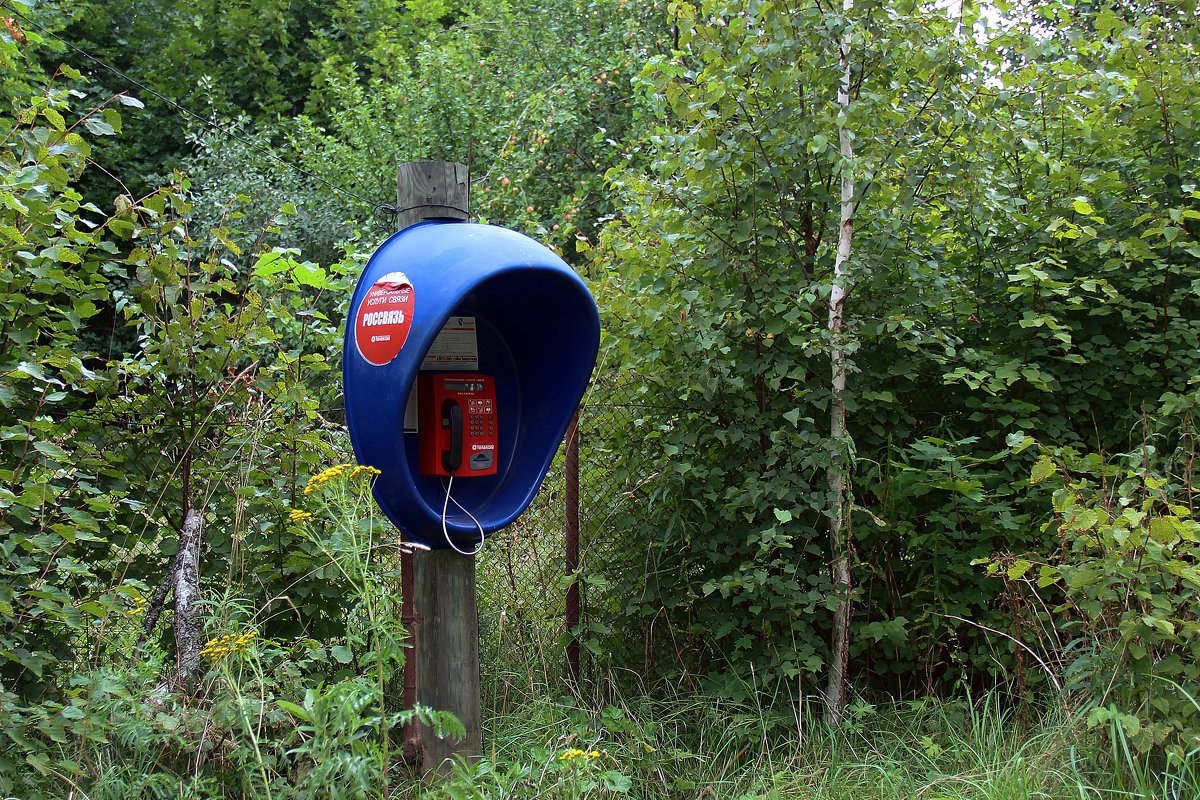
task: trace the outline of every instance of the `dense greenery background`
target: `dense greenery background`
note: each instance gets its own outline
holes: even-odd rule
[[[281,717],[315,727],[319,708],[343,706],[403,658],[377,635],[376,579],[344,568],[345,538],[298,524],[307,478],[348,456],[339,421],[339,323],[359,264],[389,230],[395,163],[432,157],[471,162],[473,213],[551,244],[590,281],[605,316],[604,378],[592,399],[644,408],[633,425],[596,432],[595,446],[628,502],[605,522],[629,542],[630,569],[585,576],[608,624],[583,631],[598,677],[636,667],[650,686],[691,684],[724,699],[799,705],[826,670],[835,602],[826,534],[830,452],[851,464],[852,686],[864,698],[1004,690],[1016,705],[1048,692],[1082,702],[1087,722],[1167,765],[1195,758],[1200,680],[1195,470],[1200,271],[1200,24],[1195,3],[1024,2],[943,6],[871,2],[549,2],[151,0],[21,4],[11,1],[1,35],[0,424],[0,794],[33,795],[108,775],[87,748],[118,739],[92,712],[115,698],[140,698],[170,652],[169,636],[148,642],[130,667],[140,607],[165,575],[186,510],[205,513],[213,634],[247,625],[289,658],[290,684],[256,683]],[[831,442],[827,310],[838,223],[837,183],[848,172],[857,184],[848,316],[849,436]],[[246,793],[295,781],[279,764],[247,770]],[[852,43],[851,107],[836,106],[840,42]],[[837,149],[840,132],[853,136],[852,159]]]

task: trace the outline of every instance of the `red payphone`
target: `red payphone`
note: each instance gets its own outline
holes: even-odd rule
[[[497,474],[498,442],[495,386],[493,376],[476,373],[420,374],[418,382],[419,436],[419,469],[422,474],[433,476],[475,477]]]

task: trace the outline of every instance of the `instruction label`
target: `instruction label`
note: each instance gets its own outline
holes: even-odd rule
[[[476,330],[476,318],[472,316],[453,316],[448,319],[428,351],[421,365],[421,370],[477,371],[479,367],[478,345]]]
[[[411,328],[415,299],[412,285],[402,272],[394,272],[383,276],[372,285],[361,302],[355,320],[355,343],[359,353],[369,364],[383,366],[391,362],[402,349],[407,339]]]

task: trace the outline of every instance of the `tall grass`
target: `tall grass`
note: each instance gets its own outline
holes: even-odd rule
[[[518,605],[510,584],[489,587],[481,567],[481,629],[487,637],[484,646],[485,753],[475,765],[460,767],[449,785],[431,790],[427,797],[513,798],[622,797],[670,800],[766,800],[776,798],[922,798],[928,800],[1000,800],[1032,798],[1091,800],[1200,798],[1197,749],[1170,763],[1145,757],[1129,744],[1120,725],[1088,727],[1089,709],[1078,700],[1052,697],[1042,706],[1022,706],[999,694],[945,699],[925,698],[854,703],[847,721],[835,731],[822,724],[820,711],[802,698],[763,698],[753,685],[736,694],[754,699],[741,701],[677,688],[640,686],[637,676],[627,671],[592,681],[585,695],[564,688],[561,615],[556,607]],[[602,754],[589,764],[582,795],[577,783],[566,789],[554,767],[559,754],[577,747]],[[522,575],[528,552],[505,552],[505,575]],[[628,779],[609,788],[595,776],[616,773]],[[539,569],[545,554],[528,560]]]
[[[1153,798],[1157,800],[1195,800],[1200,797],[1200,737],[1191,742],[1190,748],[1165,754],[1160,751],[1147,752],[1139,750],[1129,739],[1127,727],[1118,713],[1100,714],[1109,722],[1103,738],[1108,746],[1081,752],[1080,759],[1089,773],[1105,774],[1104,789],[1088,786],[1080,795],[1089,798]],[[1200,705],[1191,692],[1176,684],[1174,686],[1187,701],[1200,710]]]
[[[910,700],[853,703],[847,720],[836,730],[822,724],[820,711],[803,700],[737,701],[702,693],[669,690],[622,692],[616,687],[636,685],[636,680],[613,676],[588,698],[566,692],[555,671],[540,672],[541,658],[524,658],[521,669],[485,668],[488,727],[483,758],[470,768],[461,765],[448,785],[431,791],[426,797],[515,798],[643,798],[647,800],[778,800],[870,800],[888,798],[936,800],[1115,800],[1129,798],[1180,800],[1200,798],[1200,744],[1182,759],[1164,763],[1142,756],[1126,741],[1120,725],[1102,731],[1086,726],[1087,711],[1056,699],[1041,706],[1019,706],[1000,694],[944,699],[928,697]],[[582,795],[565,794],[550,768],[557,755],[575,746],[600,753],[592,772],[620,774],[629,780],[611,789],[593,780]],[[522,651],[519,641],[507,646]]]
[[[842,799],[903,798],[1004,800],[1114,796],[1097,761],[1084,771],[1077,754],[1089,746],[1078,726],[1060,710],[1050,710],[1028,724],[991,698],[947,700],[928,699],[873,705],[858,701],[850,718],[837,730],[828,728],[804,706],[780,709],[699,694],[678,694],[653,699],[644,695],[619,698],[599,709],[572,698],[536,692],[508,699],[506,710],[492,709],[487,751],[480,765],[457,772],[448,792],[470,784],[474,798],[554,798],[568,796],[536,780],[547,760],[575,745],[602,753],[595,768],[628,777],[628,784],[617,790],[594,786],[586,797],[605,798],[770,800],[776,798]]]

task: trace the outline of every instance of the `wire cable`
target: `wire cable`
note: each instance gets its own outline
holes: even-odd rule
[[[462,555],[470,557],[476,556],[482,549],[486,538],[481,524],[473,514],[460,504],[457,500],[453,500],[454,504],[474,522],[480,534],[479,546],[472,550],[465,550],[458,547],[451,538],[447,529],[447,520],[448,506],[452,499],[451,490],[454,476],[452,473],[445,485],[445,498],[441,517],[443,534],[448,545],[456,552]]]
[[[292,170],[332,189],[335,194],[341,193],[354,198],[376,210],[383,204],[377,203],[298,166],[247,138],[220,126],[214,120],[204,117],[125,73],[58,35],[7,2],[0,2],[0,6],[43,34],[53,38],[71,50],[144,92],[153,96],[179,113],[198,122],[207,128],[239,141],[256,152]]]

